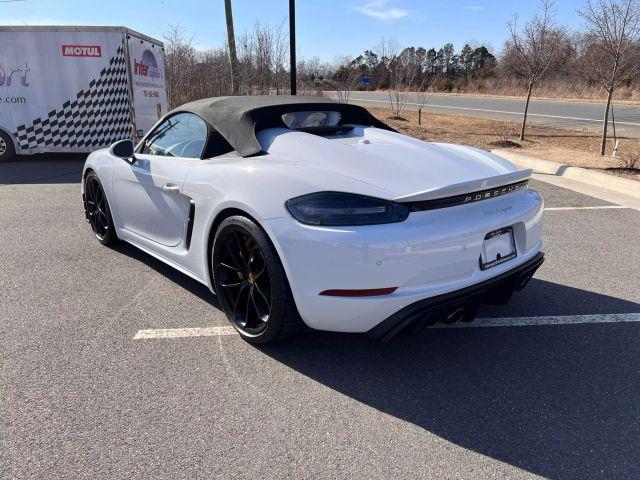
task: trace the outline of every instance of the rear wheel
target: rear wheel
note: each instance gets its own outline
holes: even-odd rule
[[[104,245],[116,244],[118,240],[106,195],[97,175],[95,172],[89,172],[86,177],[85,182],[84,205],[87,222],[89,223],[96,238]]]
[[[15,148],[13,143],[9,135],[5,131],[0,130],[0,162],[10,161],[15,159]]]
[[[290,336],[299,330],[301,323],[284,270],[276,251],[265,232],[250,219],[240,216],[234,216],[223,220],[214,237],[212,256],[212,266],[215,290],[229,320],[243,338],[252,343],[264,343],[281,340]]]

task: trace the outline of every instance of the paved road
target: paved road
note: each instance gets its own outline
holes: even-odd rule
[[[521,99],[480,96],[454,95],[437,94],[433,95],[426,110],[434,112],[510,121],[520,121],[525,101]],[[549,101],[532,99],[529,112],[531,122],[548,126],[563,128],[576,128],[601,129],[604,104],[596,103],[556,101]],[[640,137],[640,106],[614,105],[614,112],[618,134],[635,138]],[[352,92],[351,101],[368,105],[389,105],[389,98],[387,92]],[[416,109],[415,98],[410,99],[409,108]]]
[[[83,217],[79,196],[79,162],[58,161],[39,172],[38,162],[30,163],[31,173],[14,166],[0,171],[0,267],[0,479],[107,478],[111,479],[420,478],[640,478],[640,323],[620,323],[428,330],[415,337],[400,337],[387,344],[373,343],[359,336],[307,333],[288,343],[258,349],[233,336],[135,340],[136,332],[145,329],[223,326],[227,324],[207,289],[131,247],[105,248],[96,243]],[[547,260],[531,284],[506,307],[483,309],[481,318],[620,314],[627,319],[640,312],[639,211],[622,209],[548,210],[544,230]],[[550,208],[608,206],[607,202],[536,181]]]

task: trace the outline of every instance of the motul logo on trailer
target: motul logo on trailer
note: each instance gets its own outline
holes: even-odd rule
[[[92,46],[70,45],[62,45],[62,52],[63,56],[84,57],[102,57],[102,51],[101,46]]]

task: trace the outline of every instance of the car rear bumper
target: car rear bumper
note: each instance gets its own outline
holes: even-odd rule
[[[472,321],[479,306],[484,303],[497,304],[506,303],[514,291],[522,290],[543,262],[544,254],[540,252],[531,259],[515,268],[483,282],[451,292],[421,300],[407,306],[390,316],[368,331],[368,335],[372,338],[386,341],[404,330],[416,333],[422,329],[437,322],[452,323],[459,321]]]
[[[397,312],[416,302],[479,284],[513,269],[529,261],[542,250],[541,236],[543,208],[542,198],[534,191],[524,190],[507,195],[466,205],[412,213],[406,221],[398,223],[357,227],[319,227],[301,224],[290,216],[265,221],[264,225],[282,261],[298,311],[306,324],[313,329],[358,333],[366,332]],[[504,227],[512,227],[515,239],[517,257],[483,271],[479,262],[486,234]],[[363,290],[396,289],[390,294],[356,297],[325,295],[325,291]]]

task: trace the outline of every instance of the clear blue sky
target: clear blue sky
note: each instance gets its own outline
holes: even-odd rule
[[[536,12],[536,0],[347,0],[297,0],[297,24],[298,54],[306,59],[316,56],[328,61],[339,55],[355,56],[367,49],[373,48],[383,37],[396,39],[401,46],[438,47],[450,40],[458,51],[465,42],[487,43],[500,51],[507,32],[506,23],[516,12],[523,21]],[[170,24],[180,24],[192,36],[196,45],[204,47],[220,45],[225,38],[224,0],[38,0],[0,1],[0,25],[41,24],[90,25],[123,25],[161,39]],[[268,24],[275,25],[287,20],[289,0],[233,0],[236,33],[249,28],[257,21]],[[557,22],[573,29],[580,28],[581,22],[575,11],[584,6],[584,0],[556,0]]]

